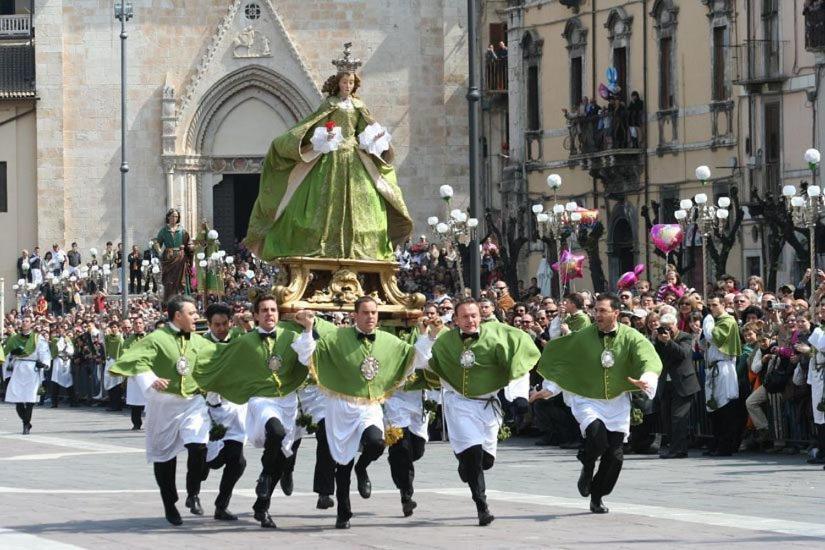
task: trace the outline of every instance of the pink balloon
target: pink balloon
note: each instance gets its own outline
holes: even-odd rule
[[[618,279],[617,286],[620,290],[623,290],[631,288],[637,283],[639,279],[639,275],[644,271],[645,267],[643,264],[638,264],[633,271],[627,272],[625,273]]]
[[[655,246],[661,251],[666,254],[673,251],[682,243],[684,236],[683,230],[679,224],[656,224],[651,228],[650,235]]]
[[[562,283],[565,284],[574,279],[583,277],[583,262],[586,256],[579,256],[573,255],[569,250],[564,250],[561,254],[560,261],[552,264],[552,268],[560,273]]]

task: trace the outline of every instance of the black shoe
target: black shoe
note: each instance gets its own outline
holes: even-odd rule
[[[271,529],[276,529],[277,527],[274,521],[270,515],[267,511],[254,512],[254,518],[260,522],[262,528]]]
[[[688,452],[679,452],[675,453],[667,452],[659,455],[659,459],[679,459],[688,458]]]
[[[238,520],[238,516],[233,514],[226,508],[215,508],[214,518],[215,520],[228,521],[234,521]]]
[[[171,524],[177,526],[181,525],[183,522],[179,512],[173,504],[168,506],[164,505],[164,511],[166,520]]]
[[[479,526],[487,526],[493,522],[495,518],[489,511],[490,510],[485,509],[478,512],[478,522]]]
[[[334,507],[334,502],[330,495],[319,495],[316,506],[317,509],[328,509]]]
[[[338,529],[350,529],[350,524],[349,520],[343,519],[337,519],[335,524],[335,528]]]
[[[590,503],[590,512],[597,514],[605,514],[609,512],[609,509],[605,506],[600,498],[597,499],[593,498]]]
[[[717,451],[715,450],[707,450],[702,452],[702,456],[714,457],[717,456]]]
[[[807,461],[808,464],[825,464],[825,457],[817,456],[818,457],[809,458]]]
[[[200,503],[198,495],[192,495],[188,496],[185,502],[185,506],[190,509],[190,512],[195,515],[203,515],[204,513],[203,509]]]
[[[402,500],[402,509],[404,517],[409,517],[413,515],[413,510],[417,507],[417,503],[411,499],[406,500]]]
[[[590,495],[591,486],[593,475],[594,465],[583,465],[581,473],[578,482],[578,489],[581,496],[585,497]]]
[[[294,488],[293,475],[291,471],[287,471],[282,474],[280,481],[280,485],[283,493],[287,496],[291,496]]]
[[[27,424],[24,424],[22,433],[23,435],[27,435],[30,434],[30,433],[32,426],[30,423],[25,423]]]
[[[141,426],[132,426],[131,431],[139,431],[141,430]]]
[[[258,479],[255,491],[257,497],[262,499],[266,499],[270,498],[271,493],[272,489],[273,480],[271,475],[263,473],[261,473]]]
[[[358,491],[361,497],[365,499],[370,498],[371,494],[371,482],[367,473],[366,469],[362,470],[356,469],[355,471],[357,479]]]

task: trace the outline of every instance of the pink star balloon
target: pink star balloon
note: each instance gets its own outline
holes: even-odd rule
[[[562,283],[565,284],[574,279],[583,277],[583,273],[582,273],[585,256],[577,256],[566,250],[561,252],[560,261],[552,264],[552,268],[560,273]]]
[[[633,271],[625,272],[618,280],[617,285],[618,289],[623,290],[631,288],[638,282],[639,275],[643,272],[645,268],[644,264],[638,264]]]
[[[666,254],[676,249],[682,241],[684,236],[682,228],[679,224],[656,224],[651,228],[650,235],[655,246],[661,251]]]

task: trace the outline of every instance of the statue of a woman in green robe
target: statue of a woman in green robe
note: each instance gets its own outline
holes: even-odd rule
[[[333,61],[339,71],[327,80],[322,90],[328,96],[315,112],[272,142],[263,165],[259,194],[252,212],[245,244],[255,255],[264,260],[295,256],[380,260],[394,260],[394,247],[405,240],[413,228],[391,163],[390,135],[374,121],[362,100],[355,95],[362,82],[355,72],[362,62],[351,58],[350,44],[346,44],[343,59]]]

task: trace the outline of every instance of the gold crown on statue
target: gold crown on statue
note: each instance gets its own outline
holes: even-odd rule
[[[343,58],[332,60],[332,64],[336,66],[338,74],[345,73],[353,73],[357,71],[357,69],[363,65],[362,61],[359,59],[353,59],[351,49],[352,45],[351,41],[344,44]]]

